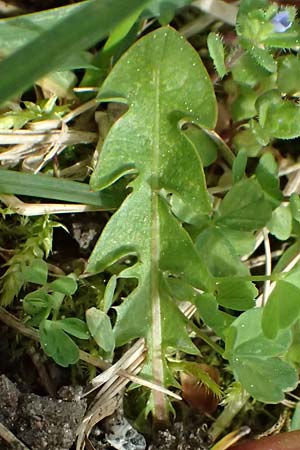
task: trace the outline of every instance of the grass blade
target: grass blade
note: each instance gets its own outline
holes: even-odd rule
[[[60,7],[28,14],[24,14],[14,17],[2,18],[0,21],[0,40],[1,52],[3,56],[7,56],[36,38],[46,31],[57,24],[57,22],[67,18],[77,10],[81,10],[84,5],[83,3],[77,3]],[[86,0],[86,3],[90,3],[92,0]]]
[[[0,71],[1,75],[0,84],[0,104],[29,87],[38,79],[44,75],[54,70],[70,54],[88,48],[106,36],[119,22],[127,17],[137,9],[141,9],[144,4],[148,3],[148,0],[132,0],[125,2],[122,0],[95,0],[88,3],[83,3],[82,8],[78,9],[66,19],[60,21],[54,26],[26,45],[15,52],[0,63]]]
[[[0,169],[0,194],[13,194],[31,196],[58,200],[66,202],[79,203],[96,206],[108,210],[114,209],[120,205],[122,199],[120,195],[118,196],[116,192],[112,193],[103,192],[92,192],[87,184],[59,178],[54,178],[44,175],[37,175],[2,169]]]

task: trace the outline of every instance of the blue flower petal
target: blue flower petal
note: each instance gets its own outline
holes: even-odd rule
[[[291,27],[292,23],[290,20],[288,11],[280,11],[275,15],[271,21],[274,26],[274,31],[277,32],[281,33],[286,31],[287,29]]]

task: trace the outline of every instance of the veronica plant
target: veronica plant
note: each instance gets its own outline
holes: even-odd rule
[[[257,156],[274,138],[285,139],[294,138],[300,136],[299,117],[299,108],[296,100],[299,95],[299,59],[297,54],[284,54],[280,50],[285,49],[298,50],[300,40],[300,26],[296,19],[296,8],[291,6],[280,7],[275,3],[271,4],[264,0],[251,1],[245,0],[241,3],[237,19],[237,45],[235,51],[226,56],[223,47],[221,38],[214,33],[209,36],[208,43],[209,50],[219,76],[223,77],[226,73],[231,72],[231,77],[224,82],[224,87],[231,99],[231,112],[233,120],[237,122],[243,121],[244,125],[233,138],[233,144],[236,151],[245,149],[249,156]]]

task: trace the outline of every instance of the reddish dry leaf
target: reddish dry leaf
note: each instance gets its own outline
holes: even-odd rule
[[[218,399],[214,393],[205,385],[202,383],[195,377],[186,373],[182,373],[181,375],[182,391],[183,397],[190,406],[201,411],[205,413],[212,414],[216,409],[218,405]],[[217,368],[210,366],[206,364],[199,364],[199,367],[203,370],[217,383],[219,382],[219,372]]]
[[[291,432],[282,433],[272,436],[261,438],[263,439],[249,441],[245,442],[233,447],[230,447],[231,450],[300,450],[300,431],[295,431]]]

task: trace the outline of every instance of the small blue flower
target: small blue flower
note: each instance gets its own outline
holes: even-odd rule
[[[288,11],[280,11],[275,15],[271,21],[274,26],[274,31],[279,33],[283,33],[284,32],[291,27],[292,23],[290,20]]]

